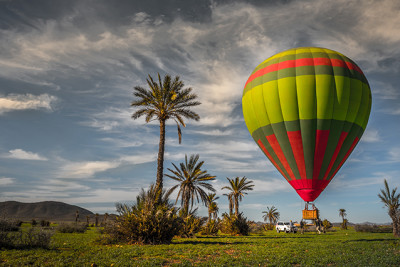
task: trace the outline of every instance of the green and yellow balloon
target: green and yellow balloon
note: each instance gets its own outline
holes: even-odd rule
[[[342,54],[329,49],[310,47],[302,47],[288,50],[277,54],[269,58],[256,67],[250,76],[245,86],[242,99],[243,113],[246,124],[250,133],[255,141],[272,163],[297,192],[304,201],[314,201],[326,187],[344,163],[359,141],[367,125],[371,107],[371,91],[367,80],[360,68],[350,59]]]

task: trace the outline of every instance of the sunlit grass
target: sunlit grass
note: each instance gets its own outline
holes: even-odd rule
[[[400,261],[400,240],[387,233],[358,233],[353,230],[330,232],[319,235],[315,233],[295,234],[277,233],[271,230],[262,235],[253,235],[246,237],[237,237],[223,236],[174,239],[171,245],[101,245],[96,241],[100,235],[95,228],[90,228],[85,234],[68,234],[56,233],[53,237],[50,249],[12,250],[0,250],[0,264],[12,266],[28,265],[32,264],[43,266],[89,266],[94,263],[100,266],[122,266],[187,265],[185,266],[196,265],[220,266],[224,265],[271,266],[289,266],[293,265],[310,266],[344,265],[349,266],[398,266]]]

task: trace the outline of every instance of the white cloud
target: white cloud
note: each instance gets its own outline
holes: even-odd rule
[[[209,129],[211,130],[188,130],[187,133],[198,134],[204,135],[217,136],[230,136],[235,132],[231,129],[227,130],[213,129]]]
[[[121,162],[132,164],[141,164],[145,163],[152,162],[156,161],[157,158],[155,153],[150,153],[152,154],[146,153],[139,153],[138,155],[122,156],[120,159]]]
[[[400,162],[400,147],[393,147],[389,150],[388,154],[389,152],[389,159],[393,162]]]
[[[390,111],[392,115],[400,115],[400,108],[398,108]]]
[[[2,177],[1,179],[0,177],[0,186],[4,186],[8,185],[13,184],[15,179],[13,178]]]
[[[400,95],[400,91],[391,84],[386,82],[377,81],[373,81],[372,83],[371,81],[371,86],[373,95],[381,99],[391,100],[394,99],[398,99]]]
[[[256,192],[264,192],[268,193],[279,192],[289,192],[293,189],[287,181],[283,177],[280,179],[267,179],[263,180],[251,179],[253,180],[255,185],[253,191]]]
[[[380,135],[378,130],[374,129],[367,128],[367,129],[364,133],[361,140],[365,142],[374,143],[372,142],[377,142],[381,141]]]
[[[97,173],[107,171],[107,170],[116,168],[122,163],[115,161],[85,161],[87,162],[69,163],[61,167],[61,172],[59,175],[60,178],[86,178],[93,177]]]
[[[89,178],[93,177],[97,174],[113,169],[117,168],[124,164],[141,164],[149,162],[152,162],[156,160],[156,156],[153,152],[152,154],[146,153],[142,153],[138,155],[124,155],[115,160],[103,161],[96,161],[74,162],[63,162],[61,166],[58,171],[57,178]]]
[[[52,112],[54,103],[57,101],[57,97],[46,94],[36,96],[31,94],[20,95],[14,94],[10,94],[7,96],[0,96],[0,115],[6,112],[18,110],[33,110],[44,109]]]
[[[45,161],[49,160],[45,157],[39,155],[39,154],[27,151],[21,150],[23,149],[12,149],[14,150],[10,150],[8,154],[4,155],[4,157],[14,159],[27,160],[31,160]]]
[[[384,178],[385,179],[389,179],[392,175],[391,173],[387,172],[388,173],[382,172],[374,172],[376,173],[372,173],[370,177],[365,177],[349,179],[348,177],[344,175],[340,175],[334,179],[330,186],[332,188],[336,188],[336,190],[341,190],[345,188],[347,189],[349,188],[353,190],[359,188],[364,188],[370,186],[374,186],[383,185]]]

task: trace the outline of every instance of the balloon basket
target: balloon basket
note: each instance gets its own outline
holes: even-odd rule
[[[310,203],[307,202],[305,206],[305,208],[302,212],[302,219],[305,220],[318,220],[319,218],[319,211],[312,202],[311,204],[312,206],[310,210],[309,205]]]

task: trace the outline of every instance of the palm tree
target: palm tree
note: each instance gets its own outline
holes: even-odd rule
[[[213,218],[215,220],[217,219],[219,210],[218,204],[215,202],[213,202],[210,206],[209,208],[210,212],[210,214]]]
[[[234,205],[235,209],[235,215],[238,216],[239,214],[239,201],[241,201],[244,196],[244,194],[248,194],[244,191],[248,191],[253,190],[254,185],[253,183],[252,185],[253,181],[245,181],[248,179],[245,177],[240,178],[238,177],[231,179],[227,177],[227,178],[229,182],[229,186],[225,186],[221,189],[226,189],[232,191],[228,194],[231,194],[231,197],[233,200]]]
[[[202,104],[200,102],[196,101],[197,95],[192,92],[192,88],[183,88],[184,84],[177,75],[173,80],[170,75],[165,75],[163,81],[161,79],[160,74],[158,74],[158,82],[154,81],[150,74],[147,82],[149,89],[146,89],[139,86],[134,87],[134,95],[137,99],[132,102],[131,106],[139,108],[132,116],[133,119],[137,119],[142,116],[145,116],[146,123],[158,119],[160,127],[160,136],[158,158],[156,187],[158,191],[162,191],[163,185],[163,169],[165,145],[166,123],[167,120],[172,119],[176,122],[178,130],[179,143],[181,143],[182,132],[180,126],[186,127],[184,118],[198,121],[200,118],[198,114],[188,108]]]
[[[192,208],[194,203],[195,197],[198,203],[200,198],[204,203],[207,203],[207,194],[204,189],[214,192],[216,192],[212,185],[207,182],[214,180],[216,176],[212,176],[208,174],[206,170],[200,170],[205,161],[198,162],[199,158],[199,154],[195,155],[191,155],[189,161],[188,160],[187,155],[185,155],[185,162],[180,164],[179,169],[173,162],[172,164],[176,170],[168,169],[173,175],[166,174],[166,176],[180,183],[172,187],[168,192],[172,192],[179,187],[179,191],[176,199],[176,203],[180,197],[181,199],[181,205],[183,209],[184,214],[187,215],[189,210],[189,204]]]
[[[230,194],[223,194],[223,195],[227,196],[229,205],[229,215],[232,215],[233,213],[234,202],[233,201],[233,197],[232,193],[228,193]]]
[[[261,212],[266,214],[263,216],[265,222],[268,221],[271,226],[275,224],[279,220],[280,214],[277,210],[277,208],[273,206],[271,208],[267,207],[267,211],[265,211]]]
[[[210,222],[212,218],[213,215],[214,217],[215,220],[217,215],[217,214],[219,210],[217,203],[215,201],[220,198],[218,197],[216,197],[216,193],[209,193],[207,196],[206,206],[208,207],[208,221]]]
[[[339,216],[342,217],[342,227],[343,229],[347,229],[346,221],[348,220],[345,221],[345,217],[347,216],[346,211],[345,209],[339,209]]]
[[[391,190],[393,191],[390,191],[386,178],[384,181],[385,189],[381,189],[381,193],[377,195],[388,209],[388,213],[391,218],[393,222],[393,233],[395,237],[400,237],[399,228],[399,219],[400,211],[399,213],[400,203],[400,193],[396,194],[397,188],[397,187]]]

